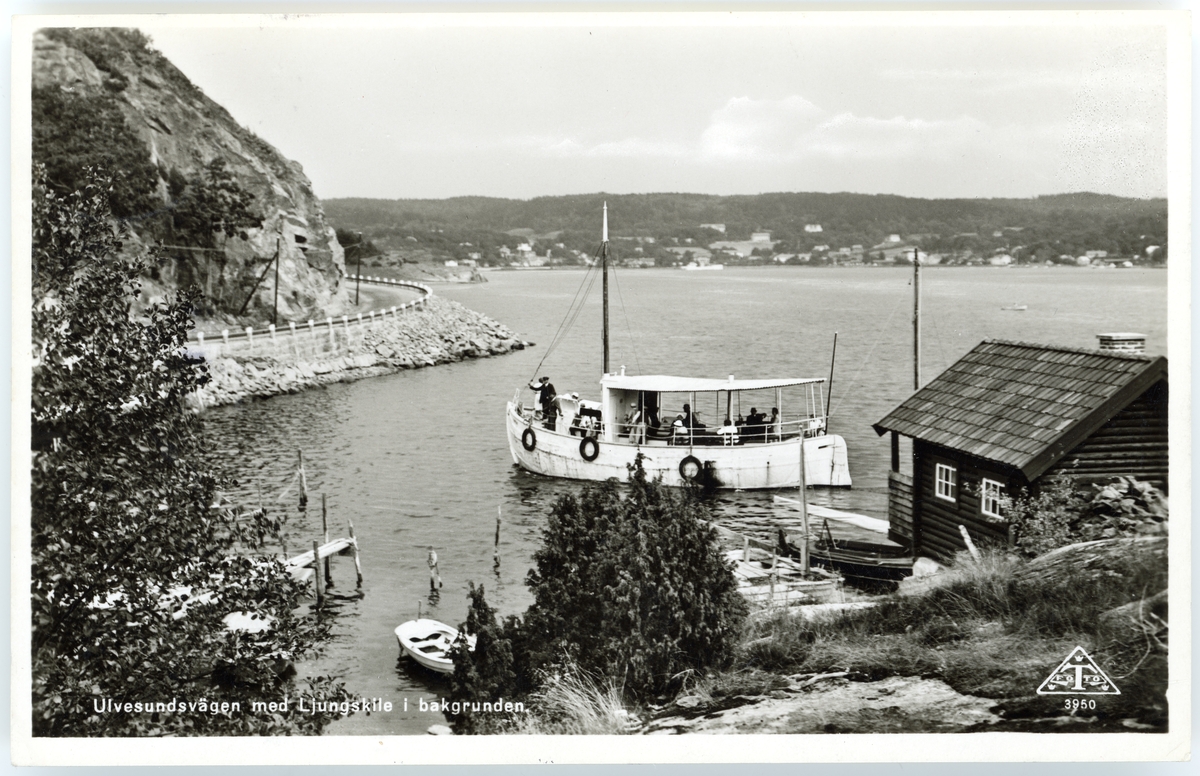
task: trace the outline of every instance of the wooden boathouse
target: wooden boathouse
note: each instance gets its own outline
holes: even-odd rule
[[[959,526],[965,527],[975,542],[1006,542],[1009,536],[1001,512],[1001,497],[1028,488],[1034,490],[1049,477],[1066,475],[1082,483],[1105,481],[1124,474],[1168,490],[1168,387],[1166,358],[1142,354],[1142,335],[1100,335],[1102,349],[1092,350],[987,339],[873,425],[878,434],[891,433],[892,457],[889,479],[889,537],[912,546],[916,554],[948,559],[966,547]],[[913,477],[900,473],[899,436],[913,439]]]

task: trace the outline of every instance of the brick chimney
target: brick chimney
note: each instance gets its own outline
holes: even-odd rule
[[[1100,350],[1129,353],[1143,353],[1145,349],[1145,334],[1126,332],[1116,332],[1114,333],[1101,333],[1097,335]]]

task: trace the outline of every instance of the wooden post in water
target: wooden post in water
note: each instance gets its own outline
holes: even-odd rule
[[[438,567],[438,557],[432,545],[430,546],[427,561],[430,571],[430,587],[431,591],[435,591],[442,587],[442,582],[440,578],[440,573]]]
[[[312,547],[314,557],[313,561],[314,577],[314,588],[317,606],[319,608],[323,605],[325,593],[322,581],[321,564],[319,558],[319,545],[317,540],[313,540]]]
[[[801,565],[805,576],[809,571],[809,517],[808,513],[805,451],[805,439],[802,435],[800,442],[800,480],[801,510],[803,539],[801,543]]]
[[[363,580],[360,562],[359,548],[356,539],[354,527],[352,521],[348,521],[349,525],[349,535],[352,541],[353,554],[356,572],[356,589],[361,589]]]
[[[500,567],[499,545],[501,524],[502,520],[502,506],[498,506],[498,512],[496,522],[495,537],[494,542],[493,563],[494,571],[498,572]]]
[[[743,562],[749,562],[750,558],[749,549],[749,538],[743,535]]]
[[[308,498],[306,478],[303,461],[303,454],[301,449],[298,449],[298,471],[300,491],[298,511],[302,512],[306,512]]]
[[[322,524],[324,539],[324,543],[328,544],[329,540],[327,513],[326,494],[322,493]],[[331,559],[328,555],[324,560],[324,565],[325,581],[326,587],[333,587],[333,583],[331,577]]]

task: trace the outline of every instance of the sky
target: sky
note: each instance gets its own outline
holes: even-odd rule
[[[583,193],[690,192],[727,195],[785,191],[882,193],[916,197],[1022,197],[1078,191],[1159,198],[1167,194],[1167,47],[1164,27],[1141,24],[1071,24],[1066,16],[998,24],[962,16],[893,17],[731,14],[699,16],[564,16],[457,16],[448,24],[423,17],[298,20],[268,26],[179,26],[168,19],[139,25],[174,64],[244,125],[303,165],[319,197],[436,198],[470,195],[516,198]]]

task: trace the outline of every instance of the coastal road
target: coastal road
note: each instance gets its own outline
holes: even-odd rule
[[[388,310],[393,306],[397,306],[420,299],[422,294],[419,290],[411,288],[363,282],[359,290],[359,305],[355,308],[353,301],[355,292],[353,281],[349,281],[349,297],[351,304],[347,306],[347,313],[351,313]]]

